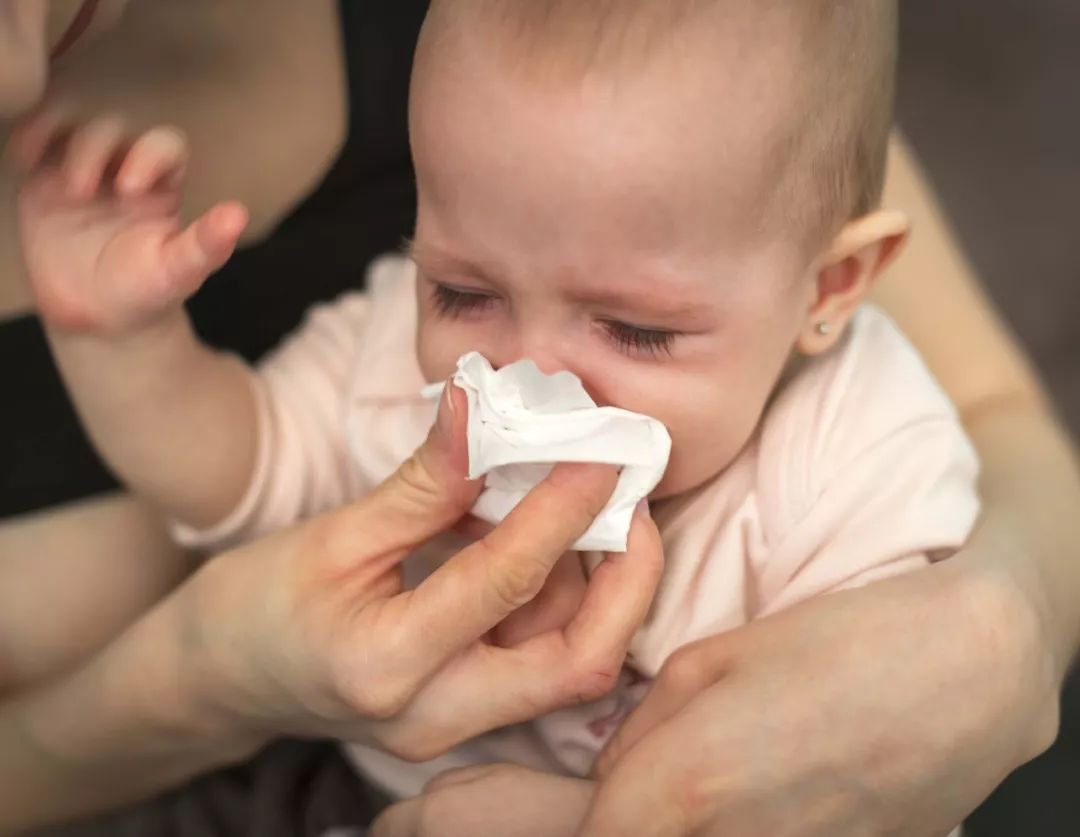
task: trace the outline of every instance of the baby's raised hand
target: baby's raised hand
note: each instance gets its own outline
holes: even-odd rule
[[[188,156],[187,142],[178,130],[160,126],[133,138],[118,118],[105,117],[72,127],[55,114],[44,111],[26,121],[13,134],[9,154],[24,176],[19,195],[19,219],[26,264],[39,314],[51,327],[65,331],[114,335],[134,332],[180,306],[202,283],[230,257],[248,220],[246,210],[237,203],[220,203],[185,228],[178,219],[179,198]]]

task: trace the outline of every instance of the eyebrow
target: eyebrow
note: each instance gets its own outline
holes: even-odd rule
[[[406,238],[404,242],[406,255],[424,271],[438,273],[449,273],[472,276],[483,279],[487,279],[496,275],[495,271],[475,262],[448,254],[448,253],[418,244],[414,239]]]

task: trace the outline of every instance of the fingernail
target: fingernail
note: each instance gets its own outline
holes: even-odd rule
[[[444,405],[441,405],[437,414],[436,427],[436,431],[441,435],[448,437],[452,435],[455,415],[455,409],[452,396],[453,382],[448,382],[443,395]]]
[[[651,520],[651,512],[648,498],[646,497],[639,501],[635,511],[636,515],[645,520]]]

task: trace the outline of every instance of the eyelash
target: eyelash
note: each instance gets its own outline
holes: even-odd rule
[[[494,296],[480,293],[463,291],[441,284],[433,284],[435,306],[440,315],[446,317],[453,317],[463,314],[483,310],[492,306],[497,301]]]
[[[602,325],[611,340],[619,350],[627,353],[638,352],[655,358],[662,355],[670,357],[675,339],[678,336],[676,332],[642,328],[615,321],[605,321]]]
[[[621,351],[628,354],[639,353],[655,357],[663,355],[670,356],[678,332],[643,328],[616,321],[604,321],[602,325],[612,343]],[[460,290],[443,284],[433,283],[433,298],[436,309],[441,316],[451,318],[488,309],[497,302],[497,297],[487,294]]]

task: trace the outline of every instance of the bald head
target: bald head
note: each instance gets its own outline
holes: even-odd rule
[[[717,77],[717,84],[748,86],[748,99],[761,99],[770,83],[783,111],[760,142],[763,200],[762,217],[792,229],[816,245],[846,221],[870,212],[880,202],[892,116],[897,18],[897,0],[434,0],[417,55],[420,75],[440,49],[464,38],[480,37],[494,44],[507,71],[558,84],[593,75],[620,77],[647,73],[661,61],[694,62],[700,74]]]

